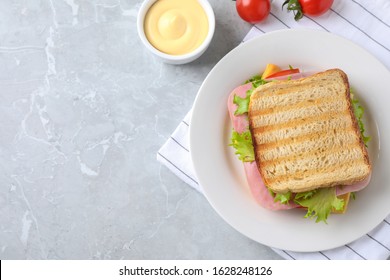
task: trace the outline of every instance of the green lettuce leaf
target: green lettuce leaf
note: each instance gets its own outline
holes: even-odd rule
[[[250,97],[252,93],[254,88],[252,88],[246,92],[246,97],[244,98],[239,97],[241,96],[235,95],[233,99],[233,103],[237,105],[238,107],[234,113],[234,115],[239,115],[243,114],[248,113],[248,109],[250,100]]]
[[[344,206],[344,200],[337,198],[336,194],[336,190],[335,186],[330,188],[322,188],[312,191],[300,193],[297,193],[294,199],[295,202],[300,205],[307,208],[306,218],[316,218],[316,222],[327,222],[327,219],[332,210],[333,209],[338,210],[342,210]]]
[[[261,85],[268,83],[270,81],[263,80],[261,77],[261,75],[256,75],[252,77],[244,82],[244,84],[251,83],[252,83],[253,87],[256,88]]]
[[[276,193],[271,190],[272,189],[267,188],[272,197],[274,198],[274,202],[280,202],[282,204],[288,204],[291,200],[293,196],[293,193],[289,191],[289,192],[281,194],[282,193]]]
[[[370,139],[370,137],[365,135],[365,131],[364,124],[362,120],[364,113],[364,109],[360,104],[357,98],[354,97],[353,94],[351,94],[352,98],[352,104],[353,108],[358,124],[362,137],[363,141],[366,146]]]
[[[253,91],[255,89],[261,85],[266,84],[268,81],[263,80],[260,75],[256,75],[250,78],[251,79],[246,80],[244,84],[251,83],[252,83],[252,88],[250,89],[246,92],[246,96],[245,98],[235,95],[233,99],[233,103],[237,105],[238,107],[234,113],[234,115],[239,115],[243,114],[248,113],[248,110],[250,98]]]
[[[242,133],[238,133],[233,129],[232,133],[231,142],[229,145],[235,148],[235,153],[241,161],[246,162],[251,162],[255,160],[253,144],[252,143],[252,138],[251,134],[249,130]]]
[[[276,193],[274,197],[274,201],[277,202],[279,201],[281,204],[288,204],[292,197],[292,193],[290,192],[288,192],[283,194],[279,193]]]

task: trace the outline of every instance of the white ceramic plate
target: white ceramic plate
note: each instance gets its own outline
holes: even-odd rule
[[[304,252],[330,249],[352,242],[367,233],[380,223],[390,212],[390,152],[388,143],[390,143],[390,73],[378,60],[362,48],[347,40],[325,32],[312,30],[298,29],[277,31],[263,35],[240,45],[225,56],[211,71],[200,88],[194,106],[190,129],[190,144],[191,154],[196,174],[208,200],[221,217],[238,231],[257,242],[280,249]],[[356,200],[352,200],[345,215],[331,215],[328,220],[328,224],[319,223],[303,217],[305,213],[299,209],[275,212],[262,208],[251,196],[242,165],[235,155],[233,149],[229,146],[231,129],[226,103],[230,92],[248,78],[262,70],[268,62],[284,67],[291,65],[306,70],[319,69],[323,70],[338,67],[347,73],[350,82],[366,111],[365,118],[366,127],[371,138],[369,145],[369,155],[374,168],[370,185],[356,195]]]

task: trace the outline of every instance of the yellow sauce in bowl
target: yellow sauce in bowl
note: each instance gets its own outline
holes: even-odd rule
[[[203,8],[197,0],[157,0],[150,8],[146,14],[144,22],[144,29],[147,40],[157,49],[164,53],[172,55],[181,55],[189,53],[198,48],[205,40],[208,33],[209,25],[207,16]]]

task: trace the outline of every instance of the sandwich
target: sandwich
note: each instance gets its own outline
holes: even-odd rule
[[[258,77],[234,90],[228,101],[229,114],[233,123],[232,146],[236,149],[236,153],[244,163],[245,171],[252,193],[261,205],[272,210],[283,210],[295,208],[307,209],[306,217],[316,218],[316,222],[326,222],[329,213],[345,213],[351,196],[368,185],[372,169],[366,147],[369,138],[364,135],[362,118],[363,109],[352,96],[347,76],[341,69],[331,69],[308,76],[288,76],[274,80],[269,80]]]

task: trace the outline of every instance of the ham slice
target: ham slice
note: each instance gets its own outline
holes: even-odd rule
[[[249,83],[242,85],[234,89],[228,98],[228,102],[227,104],[230,118],[233,125],[233,128],[239,133],[241,133],[247,130],[249,125],[248,119],[246,115],[234,115],[234,113],[237,109],[238,107],[237,105],[233,103],[234,96],[236,95],[242,98],[246,98],[246,92],[252,88],[252,83]]]
[[[275,202],[273,197],[265,185],[257,167],[256,162],[244,162],[244,167],[248,184],[250,188],[252,194],[256,201],[262,206],[268,209],[273,210],[284,210],[299,207],[295,203],[283,204],[279,202]]]
[[[248,184],[249,184],[250,189],[253,196],[259,204],[268,209],[275,210],[284,210],[298,207],[298,205],[290,203],[291,204],[282,204],[279,202],[274,202],[274,198],[270,193],[265,185],[257,167],[256,162],[244,162],[244,167]],[[247,115],[233,115],[237,108],[237,105],[233,103],[234,94],[243,98],[246,97],[246,92],[252,88],[252,83],[248,83],[240,86],[234,89],[228,98],[228,109],[230,118],[233,125],[234,130],[241,133],[247,130],[249,125]]]
[[[355,183],[351,185],[345,186],[340,186],[336,188],[336,192],[337,196],[345,194],[351,192],[355,192],[359,191],[363,189],[369,184],[371,178],[371,174],[373,173],[370,173],[368,177],[362,181]]]
[[[265,208],[272,210],[283,210],[300,207],[299,205],[292,203],[286,204],[282,204],[279,202],[275,202],[273,197],[270,193],[265,185],[257,167],[256,162],[244,162],[244,167],[248,184],[252,194],[258,203]],[[241,133],[247,130],[249,125],[247,115],[234,115],[234,113],[237,109],[237,105],[233,103],[234,96],[237,95],[243,98],[246,98],[246,92],[252,88],[252,83],[248,83],[237,87],[231,93],[228,98],[228,103],[227,103],[229,114],[234,130]],[[370,183],[371,173],[366,179],[360,182],[347,186],[336,187],[336,193],[338,196],[349,192],[356,192],[365,188]],[[302,77],[302,74],[291,77],[293,79]]]

